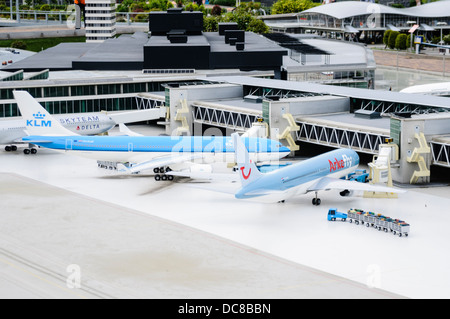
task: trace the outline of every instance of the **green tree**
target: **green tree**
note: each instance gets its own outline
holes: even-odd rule
[[[389,36],[392,31],[393,30],[387,30],[384,32],[383,39],[383,45],[384,43],[386,47],[387,47],[389,43],[388,42]]]
[[[222,6],[230,6],[234,7],[236,4],[236,0],[216,0],[213,2],[210,1],[211,4],[214,4]]]
[[[309,0],[280,0],[276,2],[275,2],[272,7],[272,14],[294,13],[303,11],[317,6],[321,4],[319,3],[314,3],[313,1]]]
[[[389,35],[388,41],[388,45],[390,49],[394,49],[395,47],[395,43],[396,39],[399,34],[399,32],[397,31],[391,31],[391,33]]]
[[[407,47],[407,42],[406,44],[407,39],[407,35],[405,34],[400,34],[396,37],[395,44],[395,48],[401,50],[405,50]]]
[[[445,43],[446,44],[450,44],[450,34],[443,37],[444,44]]]
[[[191,11],[189,10],[195,11],[199,11],[206,15],[206,9],[203,4],[199,6],[197,3],[192,2],[188,4],[187,4],[184,9],[186,11]]]
[[[206,32],[217,32],[218,30],[218,21],[219,23],[217,16],[211,16],[207,17],[204,17],[203,22],[203,31]]]
[[[252,32],[261,34],[270,32],[269,31],[269,27],[263,21],[259,19],[253,18],[250,22],[248,26],[248,30]]]
[[[129,12],[129,10],[132,3],[133,5],[133,0],[123,0],[122,3],[119,4],[116,9],[117,12]]]
[[[203,31],[208,32],[214,32],[218,31],[218,22],[236,22],[240,30],[248,31],[256,33],[265,33],[269,31],[268,27],[262,20],[258,19],[250,14],[245,12],[239,11],[231,12],[223,16],[204,16],[203,25]]]

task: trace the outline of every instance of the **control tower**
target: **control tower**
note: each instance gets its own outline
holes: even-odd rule
[[[113,38],[116,34],[116,21],[115,0],[86,0],[85,12],[86,12],[85,20],[86,32],[86,42],[102,42],[108,39]]]

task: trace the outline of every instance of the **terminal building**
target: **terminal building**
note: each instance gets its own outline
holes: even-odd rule
[[[254,127],[258,127],[258,134],[279,140],[291,149],[292,154],[302,154],[301,145],[322,146],[329,148],[350,148],[369,157],[380,155],[380,147],[387,144],[394,146],[395,150],[387,163],[393,181],[406,184],[427,183],[431,181],[431,168],[438,167],[450,168],[450,122],[448,98],[386,91],[380,92],[366,87],[362,88],[307,81],[301,79],[286,81],[283,74],[284,59],[290,58],[288,40],[278,34],[265,37],[245,33],[243,51],[236,48],[237,43],[242,43],[242,33],[225,32],[233,37],[234,44],[225,43],[226,35],[200,35],[194,20],[196,16],[191,14],[192,28],[180,29],[174,25],[169,31],[157,29],[158,24],[152,26],[154,40],[138,35],[143,60],[145,54],[161,56],[165,68],[157,68],[150,63],[137,70],[91,71],[70,68],[66,70],[13,71],[0,82],[0,117],[5,118],[19,116],[12,93],[16,88],[26,90],[53,114],[128,110],[154,108],[164,108],[166,116],[157,120],[152,124],[162,125],[169,135],[206,135],[229,134],[234,131],[243,132]],[[171,54],[169,47],[190,54],[191,46],[202,46],[207,50],[204,40],[208,42],[210,53],[201,56],[208,59],[208,64],[220,64],[221,59],[228,60],[232,57],[246,57],[242,53],[248,53],[252,57],[251,41],[256,38],[271,44],[274,50],[269,50],[268,56],[277,57],[266,61],[267,68],[240,69],[238,60],[233,68],[203,69],[202,61],[197,61],[198,65],[190,64],[188,59],[180,64],[168,64],[173,59],[162,57]],[[304,69],[328,75],[330,65],[305,59]],[[328,52],[319,45],[304,46],[319,56],[326,56]],[[279,72],[273,68],[273,61],[279,61]],[[215,48],[214,39],[224,41]],[[302,47],[303,41],[299,38],[299,42],[293,45]],[[295,66],[304,72],[300,59],[300,63]],[[254,46],[254,50],[260,50],[259,44]],[[181,16],[186,13],[171,12]],[[225,30],[235,26],[225,25]],[[22,66],[30,62],[25,59]],[[339,41],[332,41],[330,47]],[[357,74],[351,74],[352,81]],[[104,45],[98,44],[98,50]]]
[[[447,34],[450,29],[450,1],[444,0],[406,8],[396,8],[381,4],[361,1],[342,1],[318,6],[298,13],[266,16],[261,17],[273,32],[301,33],[313,33],[335,38],[347,39],[355,36],[365,42],[380,42],[382,34],[387,30],[407,32],[416,24],[420,33],[429,34],[435,31],[439,34]]]
[[[361,44],[339,42],[331,43],[318,37],[300,37],[296,35],[269,34],[261,35],[237,29],[237,23],[220,23],[218,32],[203,32],[203,16],[201,12],[188,12],[177,9],[172,9],[165,12],[151,12],[149,18],[149,32],[137,32],[133,34],[126,34],[100,42],[72,43],[64,43],[38,53],[28,58],[3,67],[2,70],[12,72],[31,72],[79,70],[124,71],[138,71],[148,74],[164,74],[197,73],[201,71],[224,72],[223,70],[252,71],[263,71],[273,77],[282,79],[321,82],[336,85],[373,88],[375,64],[372,52]]]

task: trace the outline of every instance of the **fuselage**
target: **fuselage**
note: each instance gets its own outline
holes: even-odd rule
[[[206,161],[217,162],[217,161],[230,162],[234,162],[234,148],[231,138],[227,137],[178,136],[61,136],[28,136],[21,139],[25,142],[29,142],[39,146],[76,155],[103,161],[124,162],[136,163],[163,156],[190,153],[197,153],[202,154]],[[244,140],[247,148],[253,159],[259,161],[274,161],[286,156],[290,153],[289,149],[285,147],[280,143],[269,139],[253,138],[245,138]]]
[[[54,115],[55,119],[59,121],[64,127],[75,133],[82,135],[94,135],[103,133],[113,128],[116,124],[110,117],[105,114],[99,113],[86,113],[84,114],[74,114]],[[21,138],[27,136],[26,129],[26,120],[22,119],[5,119],[0,121],[0,144],[11,144],[20,141]]]
[[[235,195],[235,197],[241,199],[257,197],[264,193],[268,193],[268,189],[274,192],[270,195],[266,197],[272,197],[273,201],[277,199],[282,200],[300,194],[306,193],[309,187],[315,183],[321,178],[328,176],[338,178],[345,176],[354,171],[359,164],[359,156],[355,151],[347,149],[340,149],[325,153],[303,161],[266,174],[262,174],[260,178],[240,189]]]

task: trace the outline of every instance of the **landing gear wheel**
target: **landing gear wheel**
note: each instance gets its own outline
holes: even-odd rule
[[[29,155],[31,153],[30,149],[24,149],[24,153],[25,155]]]
[[[156,177],[154,177],[156,181],[160,181],[161,180],[161,176],[158,174],[156,175],[154,176]]]
[[[37,152],[38,151],[34,148],[31,149],[31,154],[36,154]]]
[[[312,204],[316,206],[319,206],[321,204],[321,200],[318,198],[313,198],[312,200]]]

